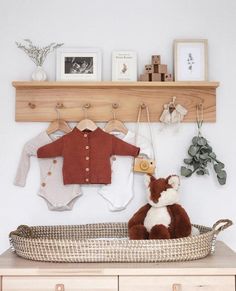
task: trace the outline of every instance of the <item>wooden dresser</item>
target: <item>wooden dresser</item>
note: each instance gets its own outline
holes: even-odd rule
[[[3,291],[235,291],[236,261],[236,254],[222,242],[217,242],[215,254],[200,260],[187,262],[169,263],[148,263],[144,264],[126,263],[71,263],[48,263],[28,261],[18,257],[10,251],[7,251],[0,256],[0,290]]]

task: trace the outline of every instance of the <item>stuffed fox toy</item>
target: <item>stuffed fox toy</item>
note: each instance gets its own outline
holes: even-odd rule
[[[162,239],[179,238],[189,236],[191,233],[191,224],[188,215],[182,206],[178,204],[179,200],[179,195],[178,190],[180,183],[179,177],[175,175],[170,176],[166,178],[161,178],[157,179],[152,176],[147,175],[147,187],[148,203],[138,210],[129,221],[128,225],[129,237],[131,239],[137,240],[150,239]]]

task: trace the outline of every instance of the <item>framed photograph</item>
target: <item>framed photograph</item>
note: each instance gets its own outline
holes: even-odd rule
[[[201,39],[197,40],[174,40],[174,65],[175,81],[207,81],[208,77],[207,75],[208,73],[208,44],[206,39]]]
[[[133,51],[113,51],[112,56],[112,81],[137,81],[137,53]]]
[[[57,63],[56,78],[57,80],[79,81],[101,81],[101,67],[102,59],[101,52],[99,49],[89,48],[62,48],[57,50]]]

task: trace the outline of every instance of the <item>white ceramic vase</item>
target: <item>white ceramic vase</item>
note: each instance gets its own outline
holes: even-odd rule
[[[46,73],[42,67],[43,66],[37,66],[35,70],[32,74],[32,80],[35,81],[45,81],[47,79],[47,75]]]

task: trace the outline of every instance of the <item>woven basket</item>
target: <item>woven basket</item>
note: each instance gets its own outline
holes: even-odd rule
[[[173,261],[184,261],[202,258],[215,251],[215,242],[217,234],[228,227],[233,223],[226,219],[217,221],[212,228],[197,225],[193,225],[201,231],[199,235],[178,239],[154,240],[128,240],[127,223],[106,223],[70,226],[36,226],[32,227],[24,226],[19,226],[16,231],[10,232],[10,242],[16,254],[24,258],[38,261],[57,262],[150,262]]]

